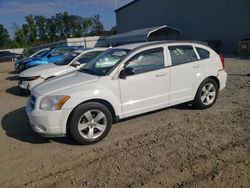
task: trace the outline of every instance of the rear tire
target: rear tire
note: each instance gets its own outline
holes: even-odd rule
[[[197,91],[194,101],[194,105],[196,108],[203,109],[211,107],[216,101],[218,94],[219,91],[217,82],[214,80],[210,78],[207,78],[201,83]]]
[[[69,123],[69,131],[72,137],[79,143],[84,145],[93,144],[100,141],[106,137],[110,130],[112,125],[112,117],[111,113],[107,107],[102,104],[95,102],[88,102],[80,105],[75,109]]]

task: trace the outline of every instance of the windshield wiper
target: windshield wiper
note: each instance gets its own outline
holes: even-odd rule
[[[63,63],[58,62],[54,62],[54,64],[59,66],[68,65]]]
[[[84,72],[84,73],[96,75],[100,76],[101,75],[96,72],[90,69],[83,68],[78,71],[83,72]]]

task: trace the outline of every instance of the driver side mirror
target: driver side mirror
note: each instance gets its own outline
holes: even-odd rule
[[[80,65],[81,64],[77,61],[75,61],[71,63],[71,66],[76,67]]]
[[[50,54],[47,55],[47,58],[51,58],[52,56],[51,52]]]
[[[127,77],[125,76],[130,76],[135,74],[135,73],[134,69],[130,67],[127,67],[123,69],[120,73],[119,78],[124,79]]]

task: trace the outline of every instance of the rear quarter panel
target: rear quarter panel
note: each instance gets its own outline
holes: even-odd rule
[[[205,78],[212,76],[213,76],[217,77],[218,75],[218,71],[223,69],[219,55],[213,50],[205,46],[201,45],[194,45],[196,46],[204,49],[209,51],[210,53],[210,58],[202,60],[200,60],[201,63],[204,68],[205,76]]]

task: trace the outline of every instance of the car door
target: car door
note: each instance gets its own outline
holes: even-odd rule
[[[131,58],[125,63],[123,71],[125,72],[126,76],[123,78],[119,78],[119,82],[121,99],[123,113],[124,117],[135,115],[161,108],[169,105],[169,69],[167,65],[165,54],[165,48],[162,46],[145,50],[138,53]]]
[[[169,57],[172,64],[170,68],[170,105],[173,105],[181,103],[190,101],[194,99],[197,89],[199,85],[204,78],[204,70],[202,66],[201,62],[198,61],[198,58],[196,53],[194,50],[192,45],[171,45],[173,46],[168,46]]]

